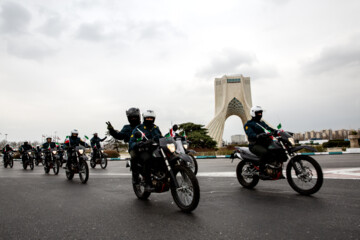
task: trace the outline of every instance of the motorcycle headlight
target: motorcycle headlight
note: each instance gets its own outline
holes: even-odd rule
[[[101,150],[101,153],[104,153],[104,150]]]
[[[83,149],[79,149],[78,151],[81,155],[82,153],[83,155],[84,151]]]
[[[185,150],[186,149],[187,151],[188,147],[188,144],[184,144],[183,146]]]
[[[55,155],[57,152],[58,151],[53,151],[51,152]]]
[[[295,141],[294,138],[288,138],[288,141],[294,146],[295,145]]]
[[[28,152],[28,155],[31,156],[31,152]]]
[[[167,144],[167,147],[169,151],[173,153],[173,151],[174,153],[176,149],[175,144],[171,143],[172,144]]]

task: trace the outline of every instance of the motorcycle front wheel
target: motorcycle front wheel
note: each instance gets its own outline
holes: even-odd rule
[[[89,172],[88,163],[87,165],[86,161],[82,160],[79,165],[79,176],[82,183],[85,184],[88,180],[89,176]]]
[[[35,160],[35,165],[38,166],[39,164],[38,160]]]
[[[26,170],[28,165],[25,160],[24,162],[23,160],[23,169]]]
[[[196,159],[193,155],[189,155],[192,160],[192,162],[190,168],[195,175],[197,174],[198,170],[198,164]]]
[[[96,166],[96,161],[94,160],[90,160],[90,164],[91,168],[95,168]]]
[[[286,173],[288,182],[291,187],[297,192],[303,195],[310,195],[316,193],[321,188],[323,181],[323,173],[321,168],[317,161],[309,156],[303,155],[299,155],[290,160],[287,166]]]
[[[34,168],[34,163],[33,159],[31,159],[29,165],[30,165],[30,169],[33,170]]]
[[[10,168],[13,168],[14,163],[13,159],[11,159],[9,164]]]
[[[259,181],[259,176],[255,174],[253,174],[257,171],[254,167],[253,163],[246,161],[240,161],[238,165],[237,164],[236,172],[237,178],[240,184],[244,187],[250,189],[254,188],[258,183]]]
[[[107,158],[103,157],[102,156],[100,165],[102,169],[105,169],[107,166]]]
[[[144,178],[141,174],[132,172],[133,180],[137,181],[134,183],[133,181],[133,189],[135,194],[139,199],[144,200],[148,199],[148,198],[151,194],[151,192],[146,192],[145,189],[145,183]]]
[[[74,176],[74,173],[72,171],[68,171],[67,169],[66,174],[66,176],[68,180],[72,180]]]
[[[59,171],[60,166],[59,168],[59,162],[56,160],[55,160],[53,168],[53,171],[55,175],[58,175]]]
[[[175,183],[172,178],[171,185],[171,192],[174,200],[177,205],[182,211],[186,212],[190,212],[194,210],[198,205],[200,198],[200,189],[198,181],[194,173],[189,169],[182,166],[177,166],[172,169],[179,187],[176,187]]]
[[[45,173],[48,174],[50,170],[49,164],[48,161],[45,161],[44,168]]]
[[[7,164],[7,160],[4,160],[4,168],[7,168],[8,162]]]

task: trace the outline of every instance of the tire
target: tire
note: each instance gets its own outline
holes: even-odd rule
[[[10,168],[13,168],[14,162],[14,161],[11,157],[9,164]]]
[[[53,168],[53,171],[55,175],[58,175],[60,166],[59,167],[59,163],[58,160],[55,160]]]
[[[193,166],[191,166],[191,169],[195,176],[197,174],[198,170],[198,164],[196,159],[193,155],[189,155],[190,157],[193,161]]]
[[[28,165],[27,163],[23,161],[23,169],[26,170]]]
[[[49,164],[48,161],[45,161],[44,166],[44,170],[46,174],[48,174],[50,170]]]
[[[4,169],[5,167],[6,169],[8,164],[6,159],[4,162]]]
[[[88,180],[89,176],[89,172],[88,163],[87,165],[86,161],[82,160],[79,165],[79,176],[82,183],[85,184]]]
[[[151,192],[145,192],[145,184],[144,177],[140,174],[135,174],[133,171],[132,176],[133,174],[133,179],[137,179],[137,183],[133,183],[133,189],[135,194],[139,199],[144,200],[148,199],[151,194]]]
[[[38,160],[35,160],[35,165],[38,166],[39,164]]]
[[[102,169],[105,169],[107,167],[108,161],[107,163],[107,158],[103,157],[102,156],[100,165]]]
[[[96,166],[96,162],[92,160],[90,160],[90,164],[91,168],[95,168]]]
[[[72,180],[74,176],[74,173],[69,171],[66,172],[66,177],[68,180]]]
[[[35,169],[34,168],[34,163],[33,159],[31,159],[29,165],[31,170]]]
[[[190,212],[194,210],[198,205],[200,198],[200,189],[198,181],[195,175],[192,171],[185,167],[181,166],[175,166],[173,170],[174,175],[180,187],[177,189],[172,179],[171,182],[171,192],[174,200],[178,207],[184,212]]]
[[[286,173],[288,182],[291,187],[297,192],[303,195],[310,195],[316,193],[321,187],[323,183],[323,173],[321,168],[317,161],[309,156],[303,155],[298,155],[291,159],[287,166]],[[297,165],[300,167],[303,172],[304,176],[300,176],[300,174],[296,174],[296,170],[295,169]],[[299,165],[295,163],[301,163]],[[313,175],[316,174],[316,176]]]
[[[244,187],[250,189],[254,188],[257,185],[259,181],[259,175],[245,176],[243,175],[250,172],[248,171],[255,171],[253,164],[254,163],[252,163],[248,161],[240,161],[238,165],[237,164],[236,172],[237,178],[240,184]]]

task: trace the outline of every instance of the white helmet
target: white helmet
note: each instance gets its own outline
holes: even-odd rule
[[[46,139],[46,140],[50,138],[51,139],[53,138],[51,136],[47,136]]]
[[[142,115],[144,119],[150,117],[155,119],[156,117],[156,115],[154,111],[152,110],[149,110],[145,111]]]
[[[79,134],[78,130],[77,129],[73,129],[71,132],[71,136],[73,134]]]
[[[261,112],[264,110],[259,106],[255,106],[251,108],[250,113],[251,116],[254,117],[256,116],[256,112]]]

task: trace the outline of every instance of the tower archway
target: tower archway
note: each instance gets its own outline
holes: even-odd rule
[[[206,127],[209,131],[209,135],[217,142],[217,146],[220,147],[222,146],[222,140],[224,129],[226,119],[234,115],[239,116],[243,124],[243,125],[251,118],[250,114],[250,110],[252,106],[250,79],[249,77],[243,77],[242,75],[228,76],[224,75],[224,76],[220,78],[216,78],[214,82],[215,88],[215,116],[212,120]]]

